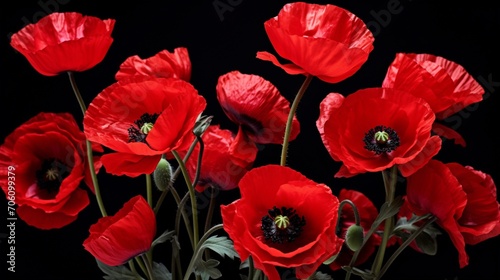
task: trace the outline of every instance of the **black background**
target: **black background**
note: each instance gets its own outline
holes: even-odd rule
[[[269,63],[254,58],[257,51],[274,52],[263,27],[264,21],[276,15],[286,1],[223,0],[215,1],[144,1],[42,0],[38,1],[6,1],[1,9],[0,39],[2,72],[0,110],[1,118],[0,139],[4,139],[14,129],[39,112],[71,112],[80,123],[82,116],[66,75],[51,77],[42,76],[32,68],[25,58],[9,46],[9,36],[29,22],[35,22],[48,13],[74,11],[93,16],[117,19],[113,34],[114,41],[105,59],[93,69],[76,74],[76,80],[87,105],[102,90],[114,82],[114,76],[121,62],[131,55],[149,57],[164,49],[171,51],[176,47],[187,46],[193,67],[191,82],[209,102],[205,114],[214,116],[213,123],[236,132],[236,128],[223,113],[215,97],[215,85],[219,76],[233,70],[260,75],[274,84],[288,100],[292,100],[303,80],[303,76],[291,76]],[[337,84],[330,84],[314,79],[300,105],[297,115],[301,125],[301,134],[290,145],[288,165],[314,180],[329,185],[336,195],[343,187],[361,190],[378,205],[383,201],[384,193],[380,174],[364,174],[348,179],[334,179],[333,175],[341,165],[329,157],[319,137],[315,124],[319,112],[318,105],[329,92],[348,94],[362,88],[380,86],[388,66],[397,52],[427,53],[442,56],[461,65],[482,84],[486,92],[483,101],[466,109],[448,123],[463,135],[468,144],[465,148],[446,140],[437,158],[445,162],[453,161],[472,166],[491,175],[495,181],[500,180],[498,121],[500,103],[496,93],[500,90],[499,56],[497,41],[500,34],[500,9],[486,1],[458,2],[409,0],[371,1],[367,0],[327,1],[349,10],[365,21],[375,36],[374,49],[368,60],[355,75]],[[81,244],[88,235],[88,227],[101,217],[95,200],[91,200],[91,204],[81,212],[77,221],[61,229],[45,231],[30,227],[19,219],[16,225],[16,273],[8,273],[5,260],[7,252],[5,239],[1,244],[1,265],[0,279],[102,279],[102,275],[90,254],[84,250]],[[439,238],[438,254],[434,257],[426,256],[408,249],[398,258],[386,275],[386,279],[500,279],[500,236],[466,248],[471,260],[469,266],[459,270],[457,252],[444,233]],[[98,175],[108,213],[113,214],[133,195],[144,192],[144,179],[111,176],[102,172]],[[261,146],[255,166],[279,162],[281,144]],[[161,211],[159,231],[170,227],[169,218],[175,210],[172,199],[168,196]],[[224,279],[237,279],[238,262],[224,259]],[[239,196],[236,190],[216,195],[217,202],[227,204]],[[161,245],[155,256],[157,261],[164,262],[169,258],[168,245]],[[1,217],[6,216],[7,200],[1,195]],[[214,2],[229,5],[229,10],[217,12]],[[289,272],[283,271],[283,279],[292,279]],[[342,279],[342,272],[332,274],[338,279]],[[1,226],[0,233],[7,232],[6,228]],[[321,271],[328,272],[328,268],[322,267]]]

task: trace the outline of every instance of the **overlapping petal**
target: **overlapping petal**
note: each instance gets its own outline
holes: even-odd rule
[[[36,23],[27,25],[19,31],[12,35],[10,43],[12,47],[21,53],[40,74],[48,76],[53,76],[65,71],[73,71],[78,72],[87,70],[95,66],[103,60],[113,41],[111,34],[114,28],[115,20],[111,19],[102,20],[98,18],[90,16],[85,16],[79,13],[73,12],[59,13],[55,12],[45,16]]]

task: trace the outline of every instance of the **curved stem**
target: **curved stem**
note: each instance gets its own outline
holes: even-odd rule
[[[358,210],[356,206],[351,200],[346,199],[342,201],[341,201],[339,205],[339,209],[338,212],[339,212],[337,220],[337,232],[340,227],[340,221],[343,208],[346,204],[349,204],[353,210],[355,220],[355,224],[359,226],[361,221],[360,218]]]
[[[310,83],[313,77],[312,75],[307,75],[305,80],[299,90],[291,106],[286,125],[282,149],[280,164],[281,166],[285,166],[286,164],[287,153],[292,126],[293,121],[298,105]]]
[[[199,234],[198,229],[199,231],[198,226],[199,226],[198,221],[197,204],[195,191],[191,181],[188,174],[185,164],[176,151],[172,151],[172,153],[176,159],[183,174],[189,193],[191,201],[191,206],[193,221],[193,242],[194,247],[196,247],[198,243]]]
[[[97,202],[100,210],[103,217],[107,216],[107,212],[106,212],[100,191],[100,188],[98,183],[97,176],[95,171],[93,155],[92,147],[92,143],[88,140],[86,140],[86,149],[89,169],[93,184]],[[76,84],[74,77],[73,72],[69,71],[68,72],[69,79],[74,93],[79,104],[83,115],[85,115],[86,110],[86,106],[84,101]]]
[[[408,237],[408,239],[403,242],[391,256],[384,265],[379,272],[376,279],[380,279],[383,276],[390,266],[403,250],[429,225],[438,219],[434,216],[431,216],[425,223]]]
[[[153,272],[152,269],[152,265],[150,259],[148,259],[147,254],[142,254],[141,257],[143,260],[145,264],[146,269],[148,277],[149,280],[154,280]]]

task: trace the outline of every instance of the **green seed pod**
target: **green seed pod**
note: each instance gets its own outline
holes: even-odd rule
[[[346,238],[345,242],[349,248],[353,251],[356,251],[361,248],[362,242],[363,244],[364,234],[363,229],[361,226],[357,225],[354,224],[349,227],[346,234]]]
[[[172,183],[172,168],[170,164],[166,159],[162,158],[161,158],[153,174],[154,182],[157,188],[161,191],[163,191],[167,189]]]

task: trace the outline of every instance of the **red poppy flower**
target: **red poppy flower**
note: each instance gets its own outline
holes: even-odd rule
[[[221,190],[230,190],[236,188],[240,179],[252,166],[257,154],[257,148],[254,143],[249,141],[241,130],[235,138],[230,130],[220,129],[219,125],[211,125],[204,133],[202,137],[204,148],[202,156],[201,169],[199,180],[196,189],[201,192],[207,187],[211,186],[216,187]],[[200,147],[196,146],[186,164],[189,173],[192,179],[195,175]]]
[[[304,279],[310,276],[325,261],[340,251],[343,241],[335,235],[339,202],[328,186],[314,182],[291,168],[275,165],[268,165],[252,169],[246,173],[240,181],[239,187],[241,194],[241,198],[226,206],[222,204],[221,211],[224,228],[233,241],[235,249],[243,262],[251,255],[256,268],[261,269],[270,280],[281,280],[276,267],[294,268],[297,278]]]
[[[194,138],[192,130],[197,119],[205,108],[206,102],[191,84],[182,80],[173,78],[160,78],[144,76],[138,76],[118,81],[102,91],[91,103],[84,117],[84,132],[88,139],[101,144],[115,151],[102,156],[101,160],[108,173],[133,177],[143,174],[149,174],[153,172],[162,155],[169,153],[173,150],[181,151],[188,148]]]
[[[123,206],[114,216],[108,216],[100,218],[97,223],[92,225],[89,230],[90,234],[83,242],[83,247],[97,259],[103,263],[110,266],[117,266],[123,264],[132,258],[148,251],[156,234],[156,218],[153,210],[142,196],[139,195],[132,198],[127,202]]]
[[[460,65],[443,57],[427,54],[403,53],[398,53],[388,69],[386,76],[383,82],[383,87],[392,88],[407,91],[416,96],[425,99],[429,104],[435,113],[438,120],[442,120],[472,104],[481,101],[483,97],[484,90],[476,80]],[[456,131],[439,123],[434,123],[433,131],[437,134],[450,139],[454,139],[456,143],[465,146],[465,141]]]
[[[48,76],[53,76],[65,71],[73,71],[78,72],[88,70],[101,62],[104,58],[113,41],[111,34],[115,23],[115,19],[110,19],[102,20],[96,17],[88,16],[73,12],[65,13],[53,13],[46,16],[34,24],[29,24],[19,31],[12,35],[10,43],[12,47],[24,55],[29,62],[40,74]]]
[[[291,61],[291,64],[281,64],[274,55],[267,52],[257,52],[257,58],[270,61],[290,74],[309,74],[329,83],[339,82],[353,75],[366,61],[373,48],[374,37],[363,21],[350,12],[334,5],[322,5],[297,2],[284,5],[278,15],[266,21],[264,26],[268,36],[276,52],[283,58]]]
[[[247,74],[243,74],[238,71],[232,71],[219,77],[216,88],[217,98],[222,108],[229,119],[240,126],[248,137],[253,141],[260,144],[281,144],[283,140],[286,124],[290,110],[290,102],[284,98],[273,84],[258,75]],[[290,138],[291,141],[299,134],[300,126],[298,120],[294,116]]]
[[[191,75],[191,63],[187,49],[182,47],[174,49],[173,53],[168,52],[167,50],[163,50],[151,57],[142,60],[139,56],[135,55],[128,58],[120,65],[120,69],[115,76],[116,80],[120,80],[131,76],[140,75],[152,76],[168,78],[173,77],[189,82]]]
[[[431,136],[430,132],[435,116],[428,104],[424,100],[409,94],[391,89],[375,88],[369,88],[360,90],[345,97],[336,93],[330,93],[322,102],[320,106],[320,115],[316,123],[323,142],[329,153],[335,161],[341,161],[343,164],[340,170],[336,173],[334,177],[350,177],[360,173],[381,171],[396,165],[404,177],[408,176],[422,166],[441,149],[441,139],[437,136]]]
[[[87,191],[79,187],[82,180],[94,191],[87,160],[85,136],[70,113],[39,113],[20,126],[5,138],[4,142],[0,147],[0,184],[5,194],[9,194],[8,182],[14,177],[8,173],[8,166],[14,166],[16,194],[17,213],[21,219],[30,225],[42,229],[61,228],[76,220],[78,215],[89,203]],[[95,171],[98,172],[101,165],[98,156],[94,156],[94,163]],[[102,153],[102,147],[95,145],[94,150]]]
[[[348,200],[352,201],[357,208],[360,220],[360,224],[363,229],[365,234],[370,230],[371,226],[377,217],[378,215],[378,211],[374,204],[363,193],[352,190],[342,189],[339,194],[339,201]],[[377,246],[379,246],[381,242],[381,238],[378,234],[373,234],[361,250],[354,264],[354,267],[360,265],[367,261],[369,257],[373,254]],[[350,226],[355,224],[355,217],[351,206],[344,206],[341,213],[340,222],[340,236],[345,236],[347,230]],[[354,253],[344,244],[338,256],[336,257],[334,262],[328,266],[333,270],[338,270],[342,268],[342,266],[349,265],[350,262]]]
[[[465,244],[474,244],[500,234],[499,223],[499,204],[496,200],[496,188],[489,176],[469,167],[464,167],[456,163],[445,164],[436,160],[431,160],[423,167],[407,179],[407,198],[409,207],[415,214],[420,215],[430,213],[437,218],[437,224],[448,233],[459,254],[459,263],[461,268],[468,265],[468,256],[465,250]]]

